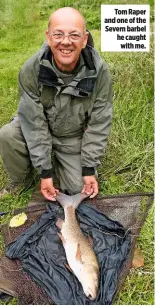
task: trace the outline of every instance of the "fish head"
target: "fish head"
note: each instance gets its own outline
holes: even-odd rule
[[[97,266],[89,264],[85,264],[83,265],[81,281],[83,289],[85,294],[90,300],[94,300],[97,296],[98,291],[99,279],[99,268],[98,270]]]

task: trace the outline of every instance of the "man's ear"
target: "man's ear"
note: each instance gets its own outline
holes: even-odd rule
[[[84,35],[83,42],[83,48],[82,46],[83,50],[85,48],[87,44],[88,38],[89,33],[87,31]]]
[[[48,30],[46,30],[45,34],[48,45],[50,46],[50,41],[48,33]]]

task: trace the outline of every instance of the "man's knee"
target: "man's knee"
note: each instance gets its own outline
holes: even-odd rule
[[[14,135],[14,131],[13,128],[12,128],[10,123],[5,125],[0,129],[0,147],[4,145],[5,143],[9,143],[10,141],[10,139],[12,139]]]
[[[6,146],[4,145],[11,147],[16,147],[16,148],[20,146],[20,143],[22,146],[25,145],[25,141],[21,131],[20,125],[18,119],[18,117],[15,117],[11,122],[3,126],[0,130],[0,148],[4,148]],[[16,146],[15,144],[16,142]]]

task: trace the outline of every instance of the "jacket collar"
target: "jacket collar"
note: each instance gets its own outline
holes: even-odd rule
[[[85,65],[70,84],[66,87],[63,82],[61,78],[57,75],[53,69],[51,60],[52,56],[51,50],[47,44],[44,44],[40,51],[40,67],[39,71],[38,78],[39,83],[48,86],[53,86],[55,87],[60,86],[64,86],[65,88],[62,93],[68,93],[73,95],[82,97],[87,96],[89,96],[93,90],[95,84],[96,76],[96,67],[95,67],[92,55],[91,49],[87,46],[82,50],[83,60],[84,58]]]

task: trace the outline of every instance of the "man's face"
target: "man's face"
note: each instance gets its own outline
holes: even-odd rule
[[[46,36],[48,44],[50,47],[54,57],[54,59],[59,69],[63,71],[73,71],[76,65],[80,55],[82,49],[85,47],[87,42],[88,34],[84,34],[84,26],[79,16],[73,16],[57,16],[54,18],[52,20],[50,27],[46,32]],[[68,36],[65,36],[61,42],[59,42],[55,40],[54,35],[52,38],[51,34],[60,34],[58,33],[67,34],[79,34],[79,37],[80,36],[78,41],[70,41]]]

